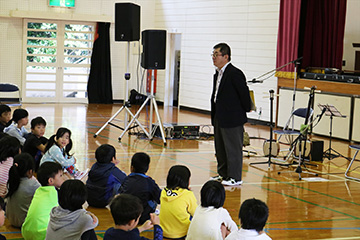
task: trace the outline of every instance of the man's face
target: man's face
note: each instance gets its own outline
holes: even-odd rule
[[[214,66],[215,66],[220,69],[228,62],[228,55],[222,55],[221,51],[220,53],[220,48],[218,48],[213,50],[212,58]]]
[[[11,119],[11,113],[10,111],[8,112],[3,112],[0,117],[0,123],[2,123],[4,125],[8,123]]]

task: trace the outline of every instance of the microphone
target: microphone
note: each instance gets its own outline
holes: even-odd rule
[[[318,122],[319,122],[326,111],[327,109],[327,107],[324,107],[322,110],[321,114],[320,114]]]
[[[303,59],[303,57],[300,57],[292,61],[292,63],[296,63],[301,62],[299,61]]]
[[[251,80],[246,82],[251,83],[263,83],[263,80],[256,80],[256,78],[254,78]]]

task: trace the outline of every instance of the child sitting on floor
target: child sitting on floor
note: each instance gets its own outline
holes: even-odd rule
[[[159,225],[159,218],[153,213],[149,215],[151,220],[147,220],[142,226],[137,228],[139,221],[143,209],[140,199],[136,197],[129,194],[119,194],[114,198],[110,204],[111,213],[115,223],[115,227],[111,227],[106,231],[104,236],[104,240],[115,240],[119,239],[134,240],[144,240],[148,239],[139,235],[141,232],[154,227],[154,240],[163,240],[163,233],[161,228]]]
[[[11,123],[11,108],[8,106],[4,104],[0,104],[0,132],[3,132],[4,130],[4,128],[8,127]]]
[[[5,205],[4,201],[2,197],[0,197],[0,227],[4,225],[5,218],[5,214],[4,209]],[[6,240],[6,236],[5,238],[1,233],[0,235],[0,240]]]
[[[268,240],[272,240],[263,230],[264,227],[268,218],[269,212],[268,208],[266,204],[260,200],[254,198],[252,199],[248,199],[244,201],[240,208],[239,213],[239,217],[241,225],[241,228],[237,231],[232,232],[225,240],[244,240],[249,239]]]
[[[11,136],[16,137],[20,142],[21,146],[23,146],[25,142],[28,132],[25,128],[25,127],[28,123],[28,114],[27,110],[23,109],[17,109],[13,112],[13,116],[12,119],[13,123],[9,126],[4,129],[4,132]]]
[[[6,136],[1,138],[0,141],[0,197],[4,198],[7,193],[7,184],[9,176],[9,171],[12,165],[13,165],[14,157],[18,154],[20,153],[20,143],[18,139],[14,137],[10,136]]]
[[[96,149],[95,156],[97,162],[92,166],[87,179],[86,185],[88,192],[88,197],[87,201],[90,206],[97,207],[104,207],[109,204],[111,200],[119,191],[121,185],[126,177],[126,174],[117,167],[116,166],[117,162],[116,157],[116,151],[114,147],[108,144],[104,144]]]
[[[186,239],[189,240],[207,239],[208,240],[222,240],[231,232],[237,230],[237,226],[231,217],[227,210],[222,207],[224,203],[225,199],[225,191],[224,187],[220,182],[211,180],[204,184],[200,191],[201,197],[201,205],[196,210],[193,218],[190,224]]]
[[[62,184],[64,180],[63,177],[63,171],[62,167],[59,163],[55,162],[46,162],[39,167],[37,174],[37,178],[42,186],[36,190],[30,205],[24,222],[21,229],[21,233],[25,240],[45,240],[46,232],[49,222],[51,209],[58,205],[58,194],[57,190]]]
[[[190,221],[194,214],[197,207],[197,201],[193,192],[189,190],[190,178],[190,170],[186,166],[180,165],[175,165],[170,168],[167,178],[167,183],[166,188],[162,189],[160,200],[160,222],[164,233],[164,237],[168,238],[177,239],[184,238],[187,234],[188,228],[190,224]]]
[[[134,154],[131,160],[131,172],[125,179],[120,189],[120,193],[124,193],[131,194],[138,197],[142,201],[143,207],[143,211],[140,218],[139,223],[142,224],[147,220],[150,219],[150,213],[154,213],[157,205],[160,203],[160,198],[161,190],[154,180],[150,177],[145,174],[148,170],[150,162],[150,157],[148,154],[141,152]]]
[[[88,173],[88,169],[84,171],[80,171],[75,167],[76,159],[69,153],[72,148],[71,132],[69,129],[60,127],[57,131],[55,135],[51,136],[47,144],[45,149],[45,153],[41,160],[40,165],[46,162],[57,162],[61,164],[66,170],[70,175],[76,179],[81,179],[85,177]]]
[[[43,136],[45,132],[46,125],[46,121],[41,117],[37,117],[31,120],[31,133],[29,133],[23,147],[23,152],[27,152],[28,153],[34,158],[35,162],[35,172],[38,169],[42,156],[45,152],[46,145],[48,141],[48,139],[47,138]]]
[[[34,161],[31,155],[27,153],[22,153],[14,156],[14,165],[10,169],[9,173],[8,188],[8,192],[6,196],[7,200],[6,213],[7,218],[12,226],[20,228],[24,221],[36,189],[40,187],[40,184],[33,175],[34,169]]]
[[[82,208],[82,206],[85,202],[87,198],[87,193],[85,185],[82,181],[74,179],[69,179],[62,184],[59,191],[59,206],[55,207],[51,210],[49,223],[46,235],[46,239],[50,240],[57,239],[77,239],[88,240],[97,239],[94,229],[98,224],[98,220],[96,216]]]

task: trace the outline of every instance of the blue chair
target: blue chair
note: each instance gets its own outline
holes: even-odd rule
[[[0,92],[18,92],[19,98],[17,99],[19,99],[18,103],[14,104],[8,104],[6,105],[13,106],[21,106],[22,104],[21,92],[18,86],[14,84],[4,83],[0,83]]]
[[[345,176],[346,178],[360,181],[360,179],[358,178],[352,177],[347,174],[350,172],[350,169],[352,165],[355,160],[358,153],[360,149],[360,145],[350,145],[349,148],[356,150],[354,155],[345,173]]]
[[[284,136],[286,140],[287,141],[283,144],[291,145],[289,149],[282,149],[279,151],[289,151],[284,158],[287,161],[292,157],[295,152],[296,146],[297,145],[293,144],[295,139],[300,135],[300,131],[297,130],[292,127],[294,126],[290,126],[292,122],[293,118],[297,117],[298,118],[303,118],[305,121],[307,114],[307,108],[299,108],[295,110],[294,110],[287,121],[284,127],[280,130],[274,130],[273,133],[278,135],[277,142],[279,145],[280,143],[280,138]],[[310,112],[308,116],[307,122],[309,123],[313,114],[313,110],[314,109],[310,108]],[[307,147],[307,152],[309,152],[311,148]]]

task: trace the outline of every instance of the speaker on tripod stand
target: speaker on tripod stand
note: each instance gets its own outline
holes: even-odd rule
[[[150,105],[149,132],[143,129],[144,133],[145,133],[151,141],[155,133],[152,128],[153,122],[153,108],[154,108],[156,116],[158,122],[156,123],[160,129],[161,135],[165,146],[166,146],[166,142],[163,124],[162,124],[157,105],[154,94],[154,84],[155,80],[154,73],[156,69],[165,69],[166,42],[166,30],[146,30],[142,32],[142,40],[143,50],[141,60],[141,66],[146,69],[153,69],[152,73],[151,82],[151,91],[148,95],[144,102],[133,117],[129,124],[129,126],[135,121],[137,121],[137,118],[144,107],[150,100]],[[119,138],[120,141],[124,134],[124,133],[128,128],[127,127]]]
[[[142,33],[142,39],[143,51],[141,57],[141,66],[145,69],[165,69],[166,46],[166,30],[144,30]]]

